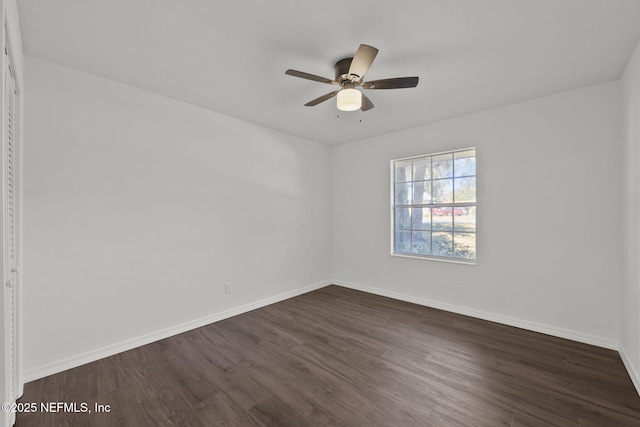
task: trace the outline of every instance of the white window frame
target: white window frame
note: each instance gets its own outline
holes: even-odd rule
[[[395,257],[422,259],[469,265],[476,265],[477,259],[477,245],[478,241],[477,234],[478,225],[476,216],[476,225],[474,233],[476,237],[476,255],[474,259],[470,259],[423,254],[395,252],[395,209],[398,207],[413,207],[417,208],[426,207],[434,208],[451,206],[458,207],[475,208],[477,204],[477,151],[476,147],[463,148],[396,159],[390,160],[390,255]],[[411,160],[466,151],[475,150],[476,169],[474,177],[476,178],[476,202],[470,202],[435,203],[423,204],[413,204],[413,200],[410,205],[395,205],[395,163],[401,161]],[[452,215],[452,221],[455,221],[455,215]],[[414,183],[413,176],[410,182]]]

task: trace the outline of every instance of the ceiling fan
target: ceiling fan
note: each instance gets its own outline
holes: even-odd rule
[[[317,98],[305,104],[305,106],[315,106],[327,100],[337,96],[337,108],[343,111],[352,111],[360,109],[364,111],[372,109],[374,105],[369,98],[356,88],[359,87],[366,89],[389,89],[412,88],[417,86],[419,77],[410,77],[392,78],[363,82],[363,77],[370,67],[379,50],[369,45],[361,44],[353,57],[345,58],[335,63],[335,79],[333,80],[315,75],[291,69],[286,70],[285,74],[332,85],[340,85],[340,89]]]

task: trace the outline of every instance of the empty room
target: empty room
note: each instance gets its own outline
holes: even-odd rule
[[[607,426],[640,426],[640,2],[633,0],[333,1],[3,0],[2,167],[2,271],[3,277],[2,426]]]

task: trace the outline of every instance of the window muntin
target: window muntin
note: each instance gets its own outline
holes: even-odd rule
[[[452,260],[474,264],[476,257],[476,155],[475,148],[466,149],[395,160],[391,162],[392,174],[392,237],[391,242],[393,255]]]

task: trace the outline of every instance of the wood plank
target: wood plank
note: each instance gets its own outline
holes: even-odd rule
[[[336,286],[331,286],[26,384],[21,403],[78,402],[109,404],[109,413],[22,413],[17,416],[17,426],[214,426],[290,426],[325,425],[348,426],[575,426],[640,426],[640,400],[617,352],[567,340]]]

